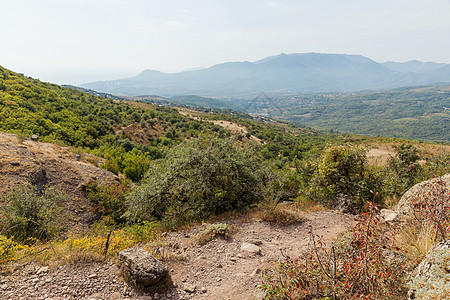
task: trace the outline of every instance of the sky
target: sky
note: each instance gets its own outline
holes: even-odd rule
[[[170,73],[209,66],[230,61],[254,61],[281,53],[305,53],[309,52],[330,53],[361,54],[378,62],[417,60],[450,63],[450,0],[240,0],[26,0],[0,0],[1,13],[0,22],[0,65],[19,73],[53,83],[77,85],[94,81],[119,79],[135,76],[147,68]]]

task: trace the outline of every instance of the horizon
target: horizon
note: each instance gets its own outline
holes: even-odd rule
[[[169,74],[193,69],[206,68],[226,62],[255,61],[282,53],[320,53],[361,55],[378,62],[407,62],[413,60],[425,62],[450,63],[450,41],[447,37],[450,30],[450,19],[446,16],[450,8],[450,1],[436,0],[431,2],[398,0],[381,0],[371,1],[345,0],[337,3],[331,0],[305,1],[282,0],[264,1],[249,0],[211,1],[199,0],[188,2],[173,0],[163,2],[154,0],[86,0],[68,1],[46,0],[41,1],[19,0],[3,4],[5,14],[0,21],[5,46],[0,49],[0,65],[31,77],[54,83],[79,85],[84,83],[133,77],[145,70],[157,70]]]

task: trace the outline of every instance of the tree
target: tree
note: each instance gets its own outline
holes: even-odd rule
[[[312,180],[310,192],[320,200],[325,203],[329,203],[332,198],[338,195],[344,195],[350,197],[356,205],[358,209],[362,209],[366,201],[376,201],[377,192],[381,187],[381,183],[376,173],[368,167],[366,152],[364,148],[351,145],[340,145],[327,147],[321,158],[318,168]]]
[[[234,209],[244,208],[261,199],[259,187],[267,184],[270,179],[271,174],[268,167],[256,153],[249,148],[241,149],[233,145],[232,141],[218,138],[214,136],[202,136],[196,139],[185,142],[169,150],[165,158],[153,161],[140,186],[136,187],[127,198],[128,212],[133,220],[143,220],[155,218],[179,222],[197,218],[202,218]]]

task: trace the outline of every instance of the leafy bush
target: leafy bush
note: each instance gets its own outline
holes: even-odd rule
[[[0,263],[3,263],[13,259],[16,252],[27,248],[27,246],[19,244],[11,238],[9,238],[5,236],[0,234]]]
[[[188,141],[169,150],[165,159],[156,160],[151,165],[140,186],[136,187],[127,198],[128,212],[132,220],[149,220],[155,217],[166,221],[171,227],[196,218],[202,218],[234,209],[244,208],[262,199],[258,192],[261,186],[267,185],[272,175],[264,162],[249,148],[240,149],[233,145],[232,141],[218,138],[213,136],[203,136],[199,138]]]
[[[2,202],[5,203],[0,213],[0,225],[1,231],[6,233],[9,237],[13,236],[15,240],[22,242],[29,242],[35,239],[45,241],[50,239],[59,233],[62,229],[62,210],[65,203],[65,194],[52,187],[48,187],[40,193],[35,190],[32,186],[26,185],[21,185],[13,188],[7,194],[3,196]]]
[[[419,150],[410,144],[403,144],[394,147],[396,153],[394,157],[390,157],[387,168],[386,173],[387,180],[385,189],[395,196],[399,197],[405,193],[412,186],[419,181],[419,174],[422,168],[418,162],[419,158]]]
[[[323,203],[329,203],[330,199],[339,195],[345,195],[350,197],[354,202],[358,209],[362,209],[367,201],[378,201],[377,196],[373,191],[381,189],[381,181],[378,175],[371,169],[367,163],[366,151],[364,148],[351,145],[329,146],[322,155],[318,168],[312,179],[309,192],[312,198],[317,198]]]
[[[396,247],[388,233],[380,225],[380,220],[373,205],[368,202],[367,213],[363,214],[356,225],[350,232],[346,240],[329,247],[314,233],[310,233],[310,249],[297,259],[286,257],[280,261],[278,271],[266,271],[263,283],[260,288],[266,292],[265,299],[377,299],[402,299],[405,295],[403,272],[404,264],[393,265],[387,262],[385,251]]]
[[[101,217],[105,217],[107,216],[111,218],[115,224],[121,224],[126,221],[124,215],[126,211],[125,200],[125,194],[129,191],[129,187],[122,183],[117,185],[107,186],[101,186],[94,183],[86,186],[87,195],[88,199],[93,203],[97,214]]]

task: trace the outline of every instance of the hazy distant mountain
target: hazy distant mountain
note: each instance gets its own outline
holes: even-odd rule
[[[281,54],[273,56],[254,62],[231,62],[215,65],[209,68],[170,74],[152,70],[146,70],[137,76],[125,79],[109,81],[102,81],[84,84],[83,87],[103,92],[133,96],[151,94],[156,94],[165,96],[184,95],[198,95],[208,97],[253,97],[259,92],[298,93],[333,92],[352,91],[399,87],[409,85],[428,84],[438,82],[450,82],[450,65],[418,62],[398,63],[389,62],[381,64],[361,55],[306,53],[304,54]]]

